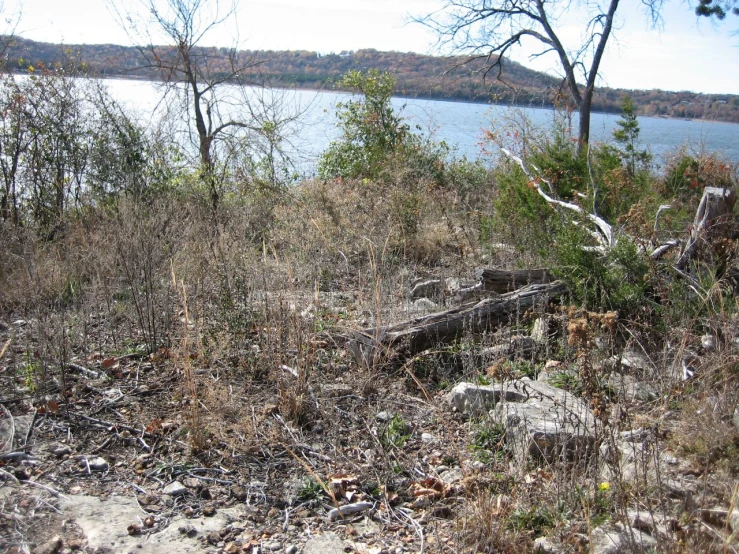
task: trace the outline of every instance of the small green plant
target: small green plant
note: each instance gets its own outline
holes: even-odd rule
[[[385,448],[389,448],[393,447],[398,448],[402,447],[410,437],[409,426],[407,422],[400,416],[396,414],[387,424],[382,432],[380,439],[382,444]]]
[[[596,488],[594,495],[591,516],[591,522],[593,526],[597,526],[601,525],[610,519],[613,514],[615,509],[613,493],[610,483],[606,482],[601,482]]]
[[[564,371],[554,373],[547,378],[548,382],[553,386],[567,391],[577,395],[581,394],[583,387],[580,379],[575,373]]]
[[[527,509],[518,509],[511,513],[508,520],[508,524],[509,528],[517,532],[526,531],[530,532],[537,536],[541,535],[545,529],[554,527],[556,521],[554,514],[546,508],[541,506],[533,506]]]
[[[298,493],[298,499],[304,502],[308,502],[320,500],[323,496],[324,491],[320,483],[319,483],[313,479],[308,478],[303,481],[303,485]]]
[[[25,387],[33,394],[36,390],[36,381],[41,369],[39,362],[35,360],[31,360],[29,355],[23,365],[24,381]]]
[[[518,359],[509,362],[510,368],[512,372],[521,377],[528,377],[532,379],[537,379],[539,372],[539,370],[535,364],[528,360]]]
[[[501,423],[495,423],[486,421],[479,424],[475,429],[470,447],[478,460],[487,463],[503,457],[505,452],[505,426]]]
[[[491,384],[490,380],[484,375],[481,374],[476,377],[476,384],[482,386],[486,386]]]
[[[448,467],[453,467],[459,465],[459,461],[457,457],[449,455],[447,455],[442,458],[442,464]]]

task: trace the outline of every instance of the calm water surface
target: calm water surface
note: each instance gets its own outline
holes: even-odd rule
[[[494,146],[483,140],[483,130],[490,130],[499,134],[514,133],[524,119],[542,131],[551,130],[557,115],[554,110],[542,108],[518,108],[461,102],[393,98],[393,105],[412,127],[419,126],[424,134],[436,140],[442,140],[455,149],[458,155],[470,158],[488,157],[495,152]],[[667,156],[683,147],[694,153],[706,151],[715,152],[732,161],[739,162],[739,125],[717,122],[639,117],[641,143],[652,153],[657,164],[662,164]],[[289,139],[298,166],[307,173],[311,172],[318,156],[337,136],[335,111],[337,103],[350,97],[347,93],[307,91],[284,91],[283,104],[292,110],[302,112]],[[106,81],[114,97],[138,113],[143,121],[151,121],[161,96],[160,88],[151,82],[115,79]],[[591,140],[605,142],[610,141],[619,115],[594,113],[591,117]],[[573,129],[577,129],[577,113],[571,123]]]

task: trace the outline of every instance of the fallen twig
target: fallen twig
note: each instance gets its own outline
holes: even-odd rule
[[[77,372],[87,376],[93,379],[96,379],[100,377],[100,374],[98,372],[85,368],[85,367],[75,363],[67,363],[67,367]]]

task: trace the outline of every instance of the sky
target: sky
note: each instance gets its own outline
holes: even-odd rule
[[[665,0],[662,12],[663,20],[656,30],[648,25],[635,0],[621,0],[615,31],[601,66],[599,86],[633,89],[688,90],[697,92],[739,94],[739,17],[728,16],[725,22],[716,24],[704,19],[698,20],[686,0]],[[432,54],[437,53],[435,36],[424,26],[411,22],[412,16],[425,15],[439,8],[442,0],[240,0],[235,27],[221,27],[203,40],[204,45],[231,46],[236,38],[243,49],[308,50],[325,53],[366,48]],[[20,7],[21,13],[15,32],[23,37],[46,42],[131,44],[131,39],[117,21],[110,8],[111,2],[124,11],[129,6],[140,6],[140,0],[1,0],[4,19],[14,19]],[[552,54],[531,59],[536,52],[533,43],[525,43],[511,57],[533,69],[559,75],[556,56]],[[576,15],[584,10],[571,8],[564,13],[560,21],[560,34],[568,44],[577,44],[582,34],[582,23]],[[204,0],[205,5],[213,5],[216,0]],[[570,6],[581,6],[573,1]]]

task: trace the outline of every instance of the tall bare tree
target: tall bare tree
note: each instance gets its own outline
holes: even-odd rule
[[[245,143],[256,134],[269,143],[268,150],[273,151],[280,136],[281,127],[289,122],[292,117],[277,118],[275,105],[267,105],[269,95],[245,93],[243,86],[264,84],[257,81],[259,63],[237,50],[236,21],[238,0],[134,0],[126,4],[119,1],[108,0],[109,7],[127,31],[142,56],[144,66],[165,84],[165,97],[176,97],[180,102],[188,123],[195,132],[202,178],[208,183],[214,209],[218,207],[220,193],[216,173],[216,143],[220,140]],[[222,42],[217,39],[227,36],[230,30],[234,33],[231,48],[207,46],[207,41]],[[224,86],[241,84],[242,88]]]
[[[440,10],[417,20],[436,31],[441,46],[470,54],[470,60],[485,59],[490,63],[485,74],[497,69],[497,77],[501,79],[506,55],[524,40],[540,43],[541,47],[532,58],[550,54],[557,56],[563,75],[561,91],[569,101],[579,112],[579,140],[581,149],[587,144],[590,136],[590,120],[592,101],[598,75],[605,50],[614,28],[614,19],[619,7],[619,0],[446,0]],[[568,13],[587,14],[582,41],[574,47],[568,47],[563,22]],[[648,18],[655,25],[658,21],[662,0],[641,0]]]

